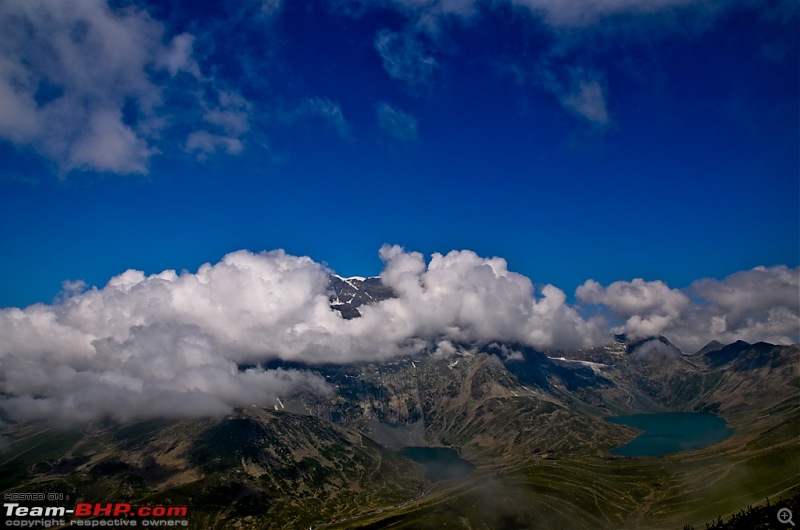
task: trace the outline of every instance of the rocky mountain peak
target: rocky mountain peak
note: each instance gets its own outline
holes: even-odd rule
[[[383,284],[380,277],[364,277],[356,276],[345,278],[334,274],[330,276],[329,291],[329,300],[332,309],[339,311],[344,319],[358,318],[361,314],[357,307],[395,297],[396,295],[392,288]]]

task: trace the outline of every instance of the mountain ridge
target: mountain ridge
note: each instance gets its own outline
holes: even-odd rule
[[[541,350],[514,342],[460,343],[381,361],[309,364],[275,359],[260,366],[311,371],[325,381],[331,392],[324,395],[303,387],[280,395],[272,406],[242,406],[219,418],[154,420],[127,423],[101,422],[61,432],[46,424],[7,422],[0,429],[7,442],[0,473],[5,491],[60,491],[91,503],[113,501],[191,505],[193,526],[242,530],[247,528],[380,527],[395,524],[413,527],[469,526],[475,528],[559,526],[573,528],[666,527],[715,519],[716,514],[800,486],[800,473],[786,468],[785,462],[800,458],[800,378],[796,372],[800,347],[738,341],[727,345],[714,341],[692,354],[684,354],[665,337],[614,336],[595,348]],[[717,413],[728,422],[735,435],[711,448],[656,458],[632,459],[609,453],[639,435],[635,429],[606,421],[607,416],[673,411]],[[449,447],[476,466],[474,475],[440,483],[426,478],[423,467],[397,452],[407,446]],[[361,306],[395,296],[378,278],[332,278],[330,303],[345,318],[359,318]],[[715,487],[720,476],[740,486]],[[501,499],[489,507],[486,497]]]

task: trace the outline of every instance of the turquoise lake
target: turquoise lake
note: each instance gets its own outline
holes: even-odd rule
[[[405,456],[425,466],[426,470],[425,477],[432,480],[443,480],[460,478],[472,474],[474,470],[474,465],[468,461],[462,459],[456,451],[450,448],[438,447],[406,447],[400,452]]]
[[[611,451],[612,454],[624,456],[658,456],[670,453],[696,449],[716,444],[729,437],[733,432],[722,418],[709,413],[663,413],[641,414],[606,418],[613,423],[628,425],[645,431],[629,443]]]

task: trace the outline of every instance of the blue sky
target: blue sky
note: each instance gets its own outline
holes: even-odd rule
[[[270,0],[233,3],[90,1],[59,8],[48,2],[5,3],[0,13],[0,185],[0,308],[54,300],[67,279],[100,286],[129,267],[152,274],[167,269],[195,269],[232,251],[284,249],[292,255],[307,255],[346,276],[380,273],[379,247],[387,242],[427,254],[461,248],[507,259],[510,269],[530,277],[535,284],[552,283],[569,293],[590,277],[603,284],[640,277],[682,288],[703,277],[719,278],[760,265],[799,265],[800,190],[798,183],[798,6],[792,1],[695,2],[688,0],[575,2],[438,0]]]

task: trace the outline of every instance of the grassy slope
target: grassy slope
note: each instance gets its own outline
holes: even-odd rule
[[[744,376],[721,387],[722,373],[710,372],[688,394],[709,396],[707,400],[739,403],[721,412],[736,432],[731,438],[711,448],[656,458],[613,458],[605,451],[622,443],[633,431],[525,392],[494,385],[503,374],[483,381],[480,370],[458,366],[465,377],[431,402],[430,431],[455,446],[479,466],[474,476],[461,480],[426,485],[420,497],[418,474],[408,464],[352,432],[346,435],[320,421],[283,415],[277,424],[264,417],[264,428],[237,430],[226,430],[210,445],[223,450],[206,454],[192,442],[193,454],[203,454],[202,461],[225,464],[195,477],[200,461],[190,465],[176,456],[182,453],[174,439],[197,440],[204,424],[195,424],[196,431],[156,420],[82,437],[81,433],[60,432],[36,426],[22,426],[0,458],[0,483],[5,491],[27,476],[29,491],[67,491],[90,500],[127,500],[145,503],[192,504],[192,524],[199,528],[302,528],[328,520],[330,528],[680,528],[687,522],[701,529],[705,523],[770,497],[787,496],[800,482],[800,397],[780,397],[797,394],[796,378],[779,392],[778,379],[767,374],[761,378],[772,386],[740,390],[750,382]],[[291,449],[295,465],[285,468],[263,452],[237,454],[229,463],[224,456],[253,442],[252,448],[270,447],[276,459]],[[161,471],[181,475],[183,480],[165,486]],[[120,466],[119,455],[124,454],[130,469]],[[453,407],[441,406],[454,393]],[[309,490],[297,496],[298,488]]]
[[[0,479],[5,490],[25,476],[37,478],[25,488],[34,491],[59,491],[93,500],[127,500],[143,503],[189,504],[195,507],[190,518],[196,527],[223,528],[239,521],[243,528],[299,528],[327,521],[330,528],[682,528],[687,522],[701,529],[704,523],[763,501],[765,497],[788,496],[800,482],[800,397],[776,405],[756,419],[749,416],[728,418],[737,433],[719,445],[696,451],[651,458],[611,457],[602,451],[579,452],[566,448],[536,454],[523,461],[517,453],[483,461],[474,475],[462,480],[429,484],[421,498],[410,482],[407,487],[386,483],[404,474],[402,460],[380,459],[360,479],[362,490],[351,491],[351,484],[331,492],[331,497],[312,495],[269,495],[270,487],[263,476],[261,488],[268,496],[251,498],[256,505],[268,505],[266,509],[249,508],[247,497],[259,483],[240,469],[226,468],[181,485],[160,489],[147,484],[154,479],[139,469],[118,468],[114,456],[127,451],[129,463],[144,447],[166,451],[174,430],[187,428],[158,422],[145,422],[121,429],[98,432],[88,437],[75,433],[25,427],[2,455]],[[563,416],[555,427],[550,420],[540,426],[555,429],[547,438],[572,431],[573,436],[595,439],[597,433],[579,432],[592,426]],[[500,412],[490,430],[502,431],[500,424],[510,417]],[[524,399],[510,398],[504,405],[511,408],[524,404]],[[537,408],[535,416],[543,420],[548,416]],[[508,435],[520,427],[511,422]],[[88,464],[84,455],[92,455]]]
[[[428,494],[414,503],[328,526],[332,528],[471,528],[475,529],[518,528],[681,528],[688,523],[698,528],[721,515],[725,517],[751,504],[757,504],[767,497],[789,496],[800,484],[800,405],[796,401],[779,416],[767,416],[747,425],[738,425],[736,434],[724,442],[705,449],[660,457],[634,458],[566,455],[558,459],[534,458],[523,464],[511,467],[484,466],[473,476],[460,481],[437,484]]]
[[[59,492],[69,496],[64,505],[72,507],[76,501],[99,502],[126,502],[136,505],[190,505],[189,518],[194,528],[308,528],[311,524],[353,516],[372,506],[395,506],[419,494],[423,470],[354,432],[343,430],[312,417],[248,411],[220,421],[147,421],[120,427],[108,426],[80,431],[61,431],[26,425],[16,430],[1,455],[0,474],[4,491]]]

